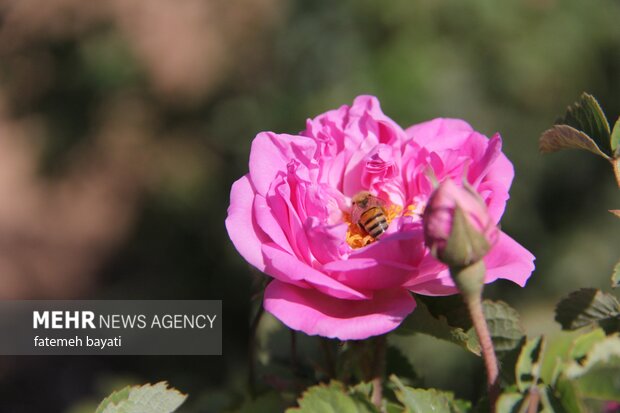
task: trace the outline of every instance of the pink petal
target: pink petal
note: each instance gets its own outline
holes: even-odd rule
[[[405,131],[408,137],[412,139],[421,146],[426,148],[430,151],[452,148],[458,148],[469,136],[473,131],[472,127],[466,122],[459,119],[441,118],[437,118],[432,120],[411,126]]]
[[[294,194],[297,199],[298,191],[300,187],[295,179],[289,180],[279,177],[270,189],[266,199],[269,206],[273,212],[275,218],[287,237],[288,242],[291,246],[295,256],[302,257],[307,262],[311,262],[311,254],[308,241],[304,229],[304,223],[305,217],[301,217],[300,214],[306,214],[302,209],[296,209],[292,202],[291,198]]]
[[[478,139],[484,140],[486,144],[486,149],[483,155],[477,160],[474,163],[470,169],[468,175],[468,181],[475,187],[479,185],[501,153],[502,143],[500,135],[496,134],[489,140],[480,135],[479,135]],[[509,176],[513,175],[512,169],[509,171],[502,171],[506,173],[510,172]]]
[[[265,272],[277,279],[286,283],[293,283],[299,286],[310,285],[325,294],[337,298],[351,300],[361,300],[370,298],[372,295],[371,291],[357,290],[345,285],[301,261],[297,258],[280,249],[271,243],[262,246],[262,250],[265,256]]]
[[[355,301],[336,299],[325,295],[315,290],[309,290],[298,288],[275,280],[267,286],[265,291],[264,306],[265,310],[272,314],[290,328],[304,332],[309,335],[316,335],[343,340],[361,340],[372,336],[384,334],[396,328],[415,307],[415,302],[409,292],[404,289],[387,290],[376,292],[371,300]]]
[[[510,280],[522,287],[525,285],[535,267],[534,263],[535,257],[526,249],[506,234],[501,231],[498,241],[484,259],[487,270],[485,282],[489,283],[499,278]]]
[[[261,245],[265,242],[269,241],[269,237],[265,235],[254,220],[252,212],[252,207],[255,195],[255,191],[248,174],[236,181],[232,186],[228,214],[225,223],[229,236],[239,253],[252,265],[262,271],[265,267],[261,250]]]
[[[504,153],[500,153],[498,157],[496,158],[486,174],[485,180],[489,180],[501,183],[504,188],[509,189],[512,183],[514,176],[514,168],[512,164],[509,160]]]
[[[503,232],[500,232],[498,241],[484,258],[486,269],[485,283],[490,283],[499,278],[510,280],[523,287],[529,278],[535,267],[533,262],[535,258],[531,253]],[[424,295],[450,295],[458,292],[452,281],[447,267],[432,257],[429,253],[423,260],[420,266],[419,275],[405,285],[412,292]]]
[[[337,260],[324,265],[326,271],[341,282],[354,288],[367,288],[373,290],[401,287],[416,268],[417,264],[420,260],[424,251],[421,230],[415,231],[404,231],[391,234],[384,234],[381,239],[365,247],[354,251],[347,260]]]
[[[304,170],[311,168],[316,166],[314,159],[317,149],[316,142],[312,139],[307,137],[283,134],[277,134],[270,132],[262,132],[257,135],[253,142],[250,154],[249,167],[251,179],[258,193],[264,196],[277,175],[282,172],[286,172],[288,163],[292,160],[298,161],[301,165],[305,166]]]
[[[362,184],[362,177],[365,167],[367,155],[379,144],[375,135],[366,135],[361,141],[358,148],[353,153],[351,158],[348,162],[344,172],[342,192],[345,195],[351,197],[363,190],[367,189]]]
[[[253,206],[256,221],[259,226],[278,246],[292,254],[293,252],[292,248],[279,222],[274,216],[275,210],[271,209],[266,200],[262,195],[256,195]],[[280,222],[284,221],[280,218]]]
[[[354,288],[367,288],[373,290],[399,287],[404,283],[408,276],[416,268],[396,261],[379,260],[372,258],[349,258],[351,259],[330,262],[324,266],[325,271],[341,282]]]
[[[428,251],[427,254],[419,265],[418,271],[418,275],[413,278],[405,285],[409,290],[418,294],[431,296],[440,295],[449,295],[459,293],[451,278],[448,268],[443,264],[437,260]]]
[[[379,101],[375,96],[367,95],[362,95],[355,98],[350,110],[349,115],[352,120],[350,123],[360,128],[356,131],[362,135],[360,136],[373,135],[376,137],[377,143],[381,143],[393,145],[405,139],[406,135],[400,126],[382,112]]]
[[[322,225],[319,220],[314,217],[310,217],[306,223],[306,232],[312,254],[319,263],[327,263],[332,261],[341,259],[341,250],[345,248],[344,246],[348,225],[344,223],[332,225]]]

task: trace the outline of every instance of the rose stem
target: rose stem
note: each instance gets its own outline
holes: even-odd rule
[[[534,386],[532,386],[529,391],[530,396],[529,401],[527,413],[536,413],[538,410],[540,399],[540,395],[537,388]]]
[[[291,350],[291,363],[294,375],[295,374],[296,375],[298,371],[297,349],[297,345],[296,332],[295,330],[290,330]]]
[[[377,408],[381,409],[382,405],[382,384],[385,367],[386,343],[386,335],[376,337],[375,342],[375,350],[374,369],[372,381],[373,389],[371,398],[372,402]]]
[[[499,393],[499,372],[497,359],[494,350],[487,323],[484,316],[481,297],[480,293],[475,295],[463,296],[469,311],[472,321],[480,343],[487,374],[488,384],[488,394],[491,407],[491,413],[495,413],[495,406]]]
[[[250,326],[249,339],[248,351],[249,359],[249,364],[248,381],[250,393],[252,398],[254,398],[256,394],[256,373],[255,368],[256,348],[256,335],[260,321],[264,312],[264,308],[261,304],[258,309],[256,314],[253,319]]]

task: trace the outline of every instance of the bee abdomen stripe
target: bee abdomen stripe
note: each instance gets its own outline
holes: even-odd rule
[[[367,227],[367,232],[371,233],[372,232],[378,227],[381,226],[382,231],[383,230],[387,229],[387,222],[385,218],[383,217],[379,219],[378,218],[377,222],[368,228]]]
[[[376,211],[376,212],[373,216],[369,218],[364,222],[362,223],[364,226],[369,224],[370,222],[376,218],[380,217],[384,215],[382,211],[378,208],[374,208],[371,210],[366,211],[363,215],[363,217],[374,211]]]
[[[370,235],[376,238],[377,237],[382,234],[386,231],[388,227],[387,223],[385,223],[383,224],[378,226],[374,229],[370,231],[368,231]]]

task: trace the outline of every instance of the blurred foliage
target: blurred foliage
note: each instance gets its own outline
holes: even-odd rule
[[[403,126],[435,117],[462,117],[487,135],[499,131],[517,173],[502,228],[537,255],[537,270],[525,290],[501,281],[487,290],[490,298],[500,297],[525,314],[523,322],[531,334],[560,328],[551,322],[554,302],[577,287],[607,287],[620,243],[617,218],[605,211],[618,206],[618,195],[604,161],[568,152],[542,158],[537,152],[537,138],[583,90],[596,95],[613,125],[620,107],[620,4],[612,0],[508,0],[380,1],[195,0],[167,6],[145,0],[133,2],[58,0],[11,0],[0,6],[0,137],[31,143],[38,167],[36,185],[42,187],[41,222],[54,221],[63,229],[83,211],[94,220],[125,229],[98,237],[77,232],[61,248],[68,249],[91,244],[95,251],[84,265],[66,268],[45,255],[34,280],[16,265],[3,296],[17,298],[183,298],[224,299],[225,320],[223,357],[41,358],[8,358],[0,368],[0,384],[4,390],[2,412],[61,411],[102,398],[101,378],[131,376],[138,382],[166,381],[192,395],[183,408],[188,412],[217,412],[237,406],[246,396],[248,322],[253,275],[229,242],[223,226],[231,183],[246,172],[250,141],[261,130],[293,132],[303,129],[306,118],[347,103],[362,92],[377,95],[387,113]],[[432,339],[414,336],[393,339],[429,385],[452,391],[457,398],[476,399],[483,389],[471,377],[482,377],[481,364],[459,348],[439,345]],[[277,322],[267,317],[261,324],[257,374],[265,388],[276,388],[268,369],[289,359],[290,336]],[[318,339],[298,335],[298,358],[311,371],[324,362]],[[86,182],[67,193],[75,212],[52,215],[53,191],[79,178]],[[83,200],[84,188],[99,188],[110,180],[120,183],[98,198]],[[11,187],[1,194],[4,203],[32,199]],[[19,255],[2,244],[1,256],[10,263]],[[97,207],[119,200],[102,213]],[[17,222],[10,214],[3,222]],[[460,367],[463,374],[450,373]]]

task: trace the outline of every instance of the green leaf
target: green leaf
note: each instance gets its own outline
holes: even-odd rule
[[[512,350],[519,346],[520,341],[525,334],[521,325],[518,312],[506,303],[501,301],[495,301],[485,300],[483,303],[483,309],[496,353],[500,353]]]
[[[584,359],[572,362],[565,368],[565,376],[573,382],[582,397],[604,400],[620,401],[620,337],[614,334],[595,344]]]
[[[542,350],[544,345],[543,336],[527,341],[525,345],[524,345],[518,360],[516,368],[516,381],[518,389],[522,392],[537,384],[540,373],[540,369]]]
[[[526,336],[522,337],[517,346],[513,349],[497,354],[500,370],[500,381],[503,387],[507,387],[516,384],[516,379],[515,374],[517,362],[522,349],[526,342]]]
[[[406,408],[405,412],[410,413],[426,412],[441,413],[466,413],[471,407],[471,403],[461,400],[455,400],[452,393],[440,391],[436,389],[416,389],[406,386],[394,375],[389,378],[396,386],[395,394],[397,398]]]
[[[620,286],[620,260],[615,266],[612,275],[611,280],[613,289],[614,288]],[[620,217],[620,211],[618,211],[619,215]]]
[[[559,302],[556,308],[556,314],[555,318],[561,325],[563,329],[571,330],[597,323],[608,333],[619,330],[620,326],[620,304],[614,296],[595,289],[586,288],[573,292]]]
[[[170,413],[175,411],[185,400],[187,396],[182,394],[174,388],[168,388],[167,382],[160,382],[154,385],[148,384],[140,386],[126,387],[119,391],[113,393],[101,402],[95,413]]]
[[[402,406],[396,403],[392,402],[387,402],[385,408],[386,406],[386,413],[404,413],[406,409]]]
[[[585,411],[583,404],[575,386],[572,382],[562,377],[555,385],[555,389],[557,396],[565,410],[569,413],[581,413]]]
[[[619,117],[615,124],[611,134],[610,143],[611,148],[613,155],[614,158],[619,158],[620,156],[620,117]]]
[[[610,159],[588,135],[568,125],[556,125],[542,133],[539,142],[539,150],[543,153],[550,153],[565,149],[577,149],[586,150],[591,152],[606,159]]]
[[[562,331],[553,335],[545,340],[545,353],[541,364],[540,375],[541,379],[546,383],[550,385],[555,385],[558,378],[562,372],[565,364],[570,360],[570,352],[574,345],[574,341],[580,336],[579,332],[571,331],[572,332]]]
[[[593,347],[597,343],[605,339],[607,337],[601,327],[585,333],[581,332],[563,332],[555,335],[550,339],[546,341],[540,372],[541,381],[553,387],[560,399],[564,400],[567,396],[559,395],[564,391],[569,391],[570,389],[561,389],[562,383],[566,382],[565,371],[566,367],[574,362],[581,362]]]
[[[538,393],[540,396],[540,405],[542,405],[542,412],[547,413],[568,413],[561,401],[553,392],[553,390],[548,386],[538,386]]]
[[[396,331],[399,334],[404,335],[418,333],[426,334],[442,340],[445,340],[459,345],[476,354],[480,355],[480,347],[478,341],[469,336],[463,328],[450,326],[444,316],[435,317],[431,314],[424,302],[419,300],[416,309],[401,325]]]
[[[431,314],[436,318],[444,318],[448,324],[453,327],[458,327],[466,331],[472,327],[472,322],[469,313],[461,295],[459,294],[448,296],[426,296],[420,295],[416,296],[416,302],[423,302],[426,306]]]
[[[568,125],[588,135],[604,153],[611,156],[610,137],[610,128],[606,118],[600,106],[594,97],[588,93],[583,93],[578,101],[568,107],[564,117],[558,120],[555,124],[564,125]]]
[[[503,393],[499,398],[496,404],[496,413],[519,413],[524,403],[524,396],[519,393]]]
[[[594,330],[582,335],[578,336],[573,343],[569,356],[572,359],[578,361],[584,357],[585,357],[595,344],[605,339],[606,336],[603,330],[598,328]]]
[[[304,392],[302,396],[298,401],[299,407],[286,409],[286,413],[314,413],[318,412],[325,413],[378,413],[377,409],[367,398],[363,397],[360,393],[348,394],[343,384],[339,382],[333,381],[327,385],[323,384],[311,387]]]
[[[361,382],[349,388],[349,393],[352,394],[358,394],[363,396],[369,399],[372,393],[373,386],[371,382]]]
[[[403,324],[397,331],[400,334],[422,333],[457,344],[480,356],[480,347],[478,339],[472,326],[467,307],[459,296],[447,298],[430,298],[417,296],[418,306],[413,314],[407,318]],[[496,351],[499,355],[517,347],[524,334],[517,311],[504,302],[485,300],[482,306]]]

